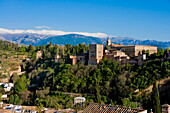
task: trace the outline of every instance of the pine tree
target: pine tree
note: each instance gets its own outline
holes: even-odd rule
[[[154,109],[154,113],[161,113],[161,109],[159,96],[159,92],[156,84],[156,79],[155,82],[154,82],[152,91],[153,95],[152,93],[153,99],[153,104],[154,108],[152,109]]]

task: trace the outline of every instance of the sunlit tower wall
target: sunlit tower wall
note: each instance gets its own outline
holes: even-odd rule
[[[90,44],[89,47],[89,57],[88,64],[91,65],[97,65],[100,61],[101,59],[102,61],[103,55],[103,45],[101,44]]]

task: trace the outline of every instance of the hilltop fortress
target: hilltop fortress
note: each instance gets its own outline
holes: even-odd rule
[[[104,57],[108,59],[108,60],[113,59],[118,62],[121,63],[125,63],[129,62],[129,64],[131,60],[129,60],[131,56],[132,57],[137,57],[138,59],[139,60],[133,63],[139,63],[139,65],[142,60],[146,60],[146,54],[142,54],[144,50],[149,52],[149,55],[156,53],[157,53],[157,47],[153,46],[143,45],[127,45],[115,44],[111,43],[111,41],[108,37],[106,44],[107,49],[103,50],[103,45],[101,44],[90,44],[89,47],[89,55],[88,64],[90,65],[94,65],[98,64],[101,59],[102,61],[102,57],[103,59]]]
[[[82,53],[77,55],[70,55],[69,58],[71,61],[72,65],[79,63],[82,63],[86,65],[95,65],[99,64],[100,61],[104,58],[108,59],[106,60],[110,60],[112,59],[116,61],[121,64],[129,63],[134,64],[142,65],[143,63],[146,59],[146,51],[148,55],[150,55],[156,53],[157,53],[157,47],[153,46],[143,45],[129,45],[115,44],[111,43],[111,41],[109,37],[106,42],[106,47],[104,48],[103,44],[90,44],[89,47],[89,52],[86,53]],[[54,61],[57,62],[55,63],[60,62],[60,61],[62,57],[58,54],[57,53],[54,57]],[[40,59],[42,54],[39,52],[37,52],[37,60],[39,57]]]
[[[89,47],[89,51],[88,58],[86,53],[84,54],[73,56],[75,57],[71,56],[69,57],[72,59],[72,63],[73,65],[79,62],[82,63],[88,62],[88,65],[97,65],[103,58],[107,58],[108,60],[113,59],[118,62],[122,64],[123,63],[128,63],[126,62],[133,63],[138,63],[140,65],[142,64],[145,59],[146,61],[146,54],[142,54],[143,51],[148,51],[149,53],[149,55],[156,53],[157,53],[157,47],[153,46],[143,45],[127,45],[115,44],[111,43],[111,41],[108,37],[106,44],[107,49],[104,49],[103,45],[101,44],[90,44]],[[137,59],[138,60],[133,60],[129,58],[131,57],[136,57]]]

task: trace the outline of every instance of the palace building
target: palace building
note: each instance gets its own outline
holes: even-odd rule
[[[143,51],[149,51],[149,55],[156,53],[157,53],[157,47],[153,46],[143,45],[127,45],[115,44],[111,43],[111,41],[109,37],[106,42],[106,47],[107,45],[108,49],[104,50],[103,44],[90,44],[89,47],[89,51],[88,53],[84,53],[76,55],[70,55],[69,57],[71,61],[72,65],[79,63],[91,65],[95,65],[99,64],[99,63],[103,58],[107,58],[107,60],[111,60],[112,59],[116,61],[121,64],[125,64],[126,63],[142,65],[147,59],[146,56],[146,54],[142,54]],[[55,58],[55,62],[60,62],[58,61],[62,58],[58,55],[56,55]],[[131,56],[131,58],[135,57],[135,59],[130,59]]]
[[[149,55],[156,53],[157,53],[157,47],[153,46],[143,45],[128,45],[114,44],[112,43],[110,46],[111,49],[116,49],[126,53],[128,56],[134,56],[132,57],[137,56],[138,56],[139,53],[142,53],[143,50],[147,51],[148,50],[149,51]]]
[[[129,61],[129,56],[125,54],[125,53],[118,50],[110,49],[109,50],[105,50],[105,52],[104,57],[108,59],[106,60],[111,60],[112,59],[122,64],[125,63],[127,63],[128,59]]]

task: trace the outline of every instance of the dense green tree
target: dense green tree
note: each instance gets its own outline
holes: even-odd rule
[[[17,81],[15,84],[15,85],[14,89],[15,93],[19,94],[21,91],[25,91],[27,88],[29,84],[29,82],[26,77],[25,75],[22,75]]]
[[[101,74],[99,69],[97,69],[93,72],[95,73],[93,74],[95,81],[95,85],[96,95],[95,95],[96,97],[96,101],[97,103],[101,103],[101,98],[100,91],[100,87],[99,83],[101,78],[100,79]]]
[[[22,48],[17,44],[16,44],[6,41],[0,40],[0,50],[14,51],[19,51],[19,48]],[[27,47],[23,46],[22,45],[23,49],[27,49],[25,48]]]
[[[127,107],[136,108],[137,108],[137,103],[133,102],[131,102],[129,98],[123,98],[122,100],[123,106]]]
[[[2,97],[1,99],[2,93],[0,93],[0,102],[2,101]]]
[[[31,51],[31,53],[35,51],[36,47],[35,49],[35,46],[31,45],[29,45],[28,49],[30,53]]]
[[[73,100],[70,99],[66,104],[66,108],[72,108],[73,106]]]
[[[12,104],[13,104],[15,100],[14,101],[14,97],[15,96],[11,95],[9,97],[9,103]]]
[[[169,49],[170,48],[166,48],[164,52],[164,58],[167,58],[168,57]]]
[[[160,103],[159,92],[157,86],[156,81],[154,81],[152,92],[152,97],[153,95],[152,99],[153,97],[153,102],[154,108],[153,106],[154,113],[161,113],[161,107]]]
[[[21,104],[22,104],[22,100],[20,98],[17,94],[13,95],[10,95],[9,99],[9,103],[16,105]]]
[[[157,55],[161,57],[163,57],[164,53],[164,49],[162,48],[160,49],[158,49]]]

